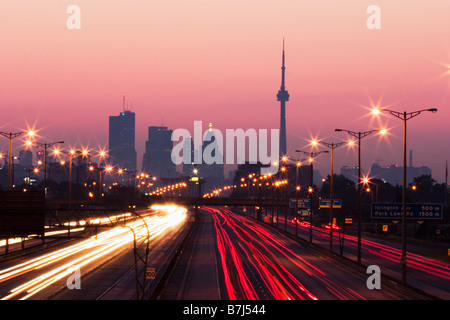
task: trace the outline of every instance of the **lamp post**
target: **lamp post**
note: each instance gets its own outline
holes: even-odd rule
[[[100,200],[102,200],[103,190],[102,172],[103,172],[105,168],[104,161],[107,155],[106,151],[102,150],[100,150],[99,154],[98,152],[99,159],[99,163],[98,167],[99,173],[99,192]]]
[[[69,201],[68,205],[69,209],[71,209],[71,205],[72,189],[72,169],[73,157],[76,153],[76,151],[72,149],[71,149],[68,154],[69,154],[69,197],[68,201]]]
[[[46,192],[47,166],[47,148],[57,144],[61,144],[65,142],[63,141],[59,141],[55,142],[47,143],[42,143],[36,142],[36,144],[39,148],[40,147],[44,148],[44,192]]]
[[[5,132],[0,132],[0,136],[1,135],[9,139],[9,149],[8,158],[9,156],[8,165],[8,190],[12,190],[13,181],[12,176],[13,178],[13,171],[11,171],[15,168],[11,168],[12,164],[12,140],[17,137],[25,133],[27,133],[23,131],[22,131],[14,133],[10,132],[9,133]],[[34,134],[31,130],[30,132],[29,130],[28,135],[32,136]]]
[[[313,188],[313,166],[314,158],[320,154],[323,153],[329,153],[329,151],[308,152],[307,151],[299,150],[295,150],[295,152],[301,152],[309,156],[311,172],[310,173],[310,189],[309,187],[310,193],[311,204],[310,213],[310,225],[309,229],[310,233],[310,242],[312,242],[312,235],[313,215],[313,205],[314,207],[312,194]]]
[[[333,240],[332,242],[333,232],[333,217],[334,195],[333,190],[334,162],[334,149],[342,145],[347,144],[347,142],[332,143],[322,142],[324,141],[319,141],[317,142],[327,147],[331,150],[331,161],[330,188],[330,245],[329,243],[330,248],[330,252],[332,252],[333,251],[332,246]]]
[[[280,169],[283,174],[280,176],[284,176],[282,180],[283,182],[282,186],[280,189],[281,199],[285,198],[288,202],[289,200],[289,192],[288,188],[289,184],[289,179],[287,163],[288,159],[285,155],[281,160],[285,163]],[[287,231],[287,208],[284,208],[283,210],[285,214],[285,231]],[[284,198],[283,196],[284,193]]]
[[[359,209],[358,220],[358,244],[357,257],[357,261],[360,265],[361,261],[361,206],[361,139],[375,132],[385,132],[385,130],[371,130],[363,132],[356,132],[348,130],[340,129],[335,129],[336,132],[346,132],[352,136],[358,138],[358,205]]]
[[[383,111],[387,112],[403,121],[403,174],[402,197],[402,253],[400,261],[401,265],[402,277],[402,283],[406,286],[406,271],[407,263],[406,240],[406,158],[407,126],[407,120],[408,120],[419,115],[423,112],[437,112],[437,108],[433,108],[423,109],[417,111],[409,112],[400,112],[382,108],[383,109],[375,109],[371,112],[374,114],[378,114]]]
[[[297,238],[298,234],[298,218],[299,220],[298,213],[298,200],[300,188],[299,181],[299,169],[301,166],[301,160],[297,160],[296,163],[296,196],[295,213],[295,217],[296,233],[295,233]]]
[[[87,157],[89,153],[86,149],[80,150],[70,149],[68,153],[69,157],[69,204],[69,209],[71,208],[72,196],[72,174],[73,160],[73,156],[77,155],[82,155],[83,157]],[[76,185],[78,188],[79,177],[78,172],[79,174],[79,162],[77,159],[77,166]],[[63,143],[62,141],[60,142],[54,142],[57,143]],[[86,165],[87,167],[87,162]]]

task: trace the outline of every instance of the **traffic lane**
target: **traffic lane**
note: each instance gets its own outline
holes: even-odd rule
[[[135,264],[135,258],[133,245],[129,245],[127,248],[113,258],[106,260],[97,267],[90,270],[82,270],[80,290],[69,289],[65,283],[61,283],[61,289],[47,299],[56,300],[133,300],[138,299],[136,285],[142,285],[145,277],[144,264],[138,260],[138,274],[136,277]],[[176,250],[185,232],[188,227],[187,222],[173,227],[169,232],[159,235],[150,242],[147,267],[155,269],[158,276],[167,266],[172,253]],[[154,280],[146,279],[147,295],[149,295],[148,291]],[[145,246],[141,245],[139,252],[142,258],[145,256]]]
[[[220,300],[225,293],[220,290],[223,288],[219,274],[219,269],[215,243],[214,221],[210,213],[204,210],[199,210],[195,218],[196,222],[185,246],[173,270],[165,288],[158,298],[162,300]]]
[[[268,248],[259,241],[259,246],[264,253],[259,253],[250,243],[258,243],[260,236],[253,234],[252,230],[254,226],[249,227],[248,225],[244,227],[248,231],[242,230],[236,231],[235,228],[233,233],[236,237],[236,241],[240,241],[246,244],[246,246],[251,248],[246,250],[241,245],[241,249],[245,251],[246,258],[252,263],[256,272],[250,272],[250,274],[255,274],[259,275],[259,282],[257,279],[257,283],[265,283],[264,291],[271,293],[269,299],[304,299],[308,297],[312,299],[316,299],[316,297],[308,292],[303,284],[298,281],[295,286],[306,292],[306,297],[299,292],[295,292],[295,298],[292,291],[286,281],[286,275],[291,279],[297,279],[283,269],[282,264],[279,259],[266,249]],[[308,274],[311,271],[306,270],[304,265],[299,267]],[[268,244],[267,238],[268,234],[261,239]],[[242,239],[242,234],[246,235],[247,239]],[[281,260],[289,260],[284,257],[281,257]],[[233,222],[233,220],[228,218],[229,222]],[[277,275],[282,275],[281,280]],[[278,239],[271,239],[278,242]],[[257,261],[254,257],[258,257]],[[244,274],[244,271],[239,272]]]
[[[312,279],[311,286],[321,288],[326,287],[327,291],[316,295],[323,299],[361,299],[365,298],[370,299],[384,299],[392,296],[386,293],[375,292],[368,289],[366,283],[367,277],[363,276],[335,263],[328,257],[317,254],[315,251],[305,250],[297,255],[295,260],[291,261],[295,264],[297,259],[303,259],[310,263],[311,266],[316,266],[316,272],[310,273],[310,279]],[[284,241],[277,244],[274,248],[281,248],[285,247],[289,250],[296,253],[298,252],[298,246],[296,242],[277,235],[278,231],[265,241],[274,243],[279,239]],[[307,249],[307,246],[302,246],[302,248]],[[328,266],[334,266],[330,269]]]
[[[244,251],[243,256],[253,264],[261,283],[264,283],[266,291],[271,293],[271,299],[366,299],[394,299],[399,297],[387,292],[373,291],[368,289],[366,283],[367,279],[359,274],[337,266],[315,252],[302,246],[273,229],[262,226],[258,223],[241,216],[236,216],[227,211],[218,222],[218,226],[225,225],[229,228],[227,232],[235,238],[229,241],[233,243],[239,243],[239,248]],[[248,298],[255,294],[252,284],[246,277],[246,272],[237,259],[233,259],[233,264],[228,264],[226,268],[236,267],[240,290],[246,290],[246,297]],[[233,293],[232,281],[229,281],[230,287],[228,291]],[[249,271],[249,275],[256,272]],[[232,294],[229,298],[234,298]]]
[[[87,228],[92,229],[91,227],[101,227],[116,222],[128,220],[134,217],[129,211],[117,214],[111,214],[106,216],[92,217],[86,219],[82,218],[76,220],[72,219],[60,224],[59,222],[53,221],[52,225],[46,225],[44,237],[42,239],[39,235],[32,234],[25,237],[10,238],[7,240],[0,240],[0,251],[3,251],[4,258],[8,258],[7,250],[10,253],[19,251],[39,246],[45,243],[47,244],[59,240],[64,240],[77,235],[83,236],[83,235]],[[136,211],[140,215],[147,216],[151,214],[155,212],[149,209]]]
[[[407,284],[422,290],[441,299],[450,300],[450,268],[448,263],[434,259],[425,257],[411,252],[407,252],[407,268],[406,272],[407,280]],[[401,279],[401,261],[402,251],[398,248],[369,240],[363,239],[363,261],[366,265],[373,264],[380,266],[382,272],[394,278]]]
[[[407,254],[407,282],[415,287],[435,296],[442,299],[450,299],[450,264],[446,262],[430,258],[408,251]],[[399,280],[401,279],[401,264],[400,264],[402,252],[400,248],[401,244],[380,239],[376,239],[363,235],[361,241],[361,261],[364,266],[375,265],[379,266],[382,273]],[[346,233],[343,239],[343,255],[353,260],[357,260],[357,247],[358,237]],[[315,234],[314,242],[321,245],[322,247],[329,248],[329,242],[330,234],[329,229],[314,227]],[[333,248],[334,252],[340,252],[339,239],[339,230],[333,230]],[[299,225],[299,232],[301,237],[305,237],[309,229],[304,225]],[[407,244],[407,248],[419,250],[425,250],[422,248]],[[293,232],[294,228],[290,222],[288,232]]]
[[[60,286],[63,279],[68,278],[75,269],[91,270],[95,268],[110,257],[131,243],[136,239],[137,243],[146,240],[149,235],[151,239],[164,234],[165,231],[186,218],[183,212],[168,212],[160,216],[154,215],[131,222],[124,227],[116,227],[68,247],[48,253],[4,269],[0,270],[0,282],[2,282],[2,299],[9,299],[28,298],[45,289],[45,295],[49,295],[55,292],[53,284],[57,283]],[[20,286],[10,288],[20,282]],[[8,294],[4,295],[6,290]]]
[[[181,299],[208,300],[219,300],[221,297],[221,293],[218,285],[219,281],[218,276],[218,264],[215,247],[210,244],[214,243],[213,230],[213,218],[209,215],[202,214],[202,220],[200,226],[201,229],[195,246],[195,249],[191,258],[191,262],[195,263],[195,267],[189,269],[189,274],[187,280],[186,286]]]
[[[132,245],[114,258],[106,261],[90,272],[84,272],[82,279],[82,290],[71,290],[65,286],[56,294],[51,297],[52,300],[133,300],[148,297],[154,289],[159,280],[164,273],[190,226],[187,215],[180,223],[172,224],[163,229],[159,229],[152,232],[152,223],[148,224],[150,231],[150,238],[147,267],[155,270],[155,279],[144,279],[146,276],[144,268],[144,263],[137,257],[137,275],[135,268],[135,258],[134,249]],[[144,260],[146,247],[144,242],[137,243],[137,247],[140,257]],[[146,292],[142,296],[142,291],[140,288],[138,294],[136,286],[146,286]]]
[[[3,299],[22,299],[31,298],[36,299],[48,297],[65,285],[66,279],[76,271],[70,268],[75,267],[86,272],[97,267],[107,259],[113,258],[114,254],[130,246],[129,238],[123,242],[111,240],[107,235],[112,232],[107,232],[107,234],[99,235],[98,240],[93,237],[62,249],[42,255],[36,258],[0,271],[0,279],[2,286],[1,294]],[[107,241],[110,243],[103,243]]]
[[[413,286],[437,297],[443,299],[450,299],[450,264],[439,260],[426,257],[407,251],[407,283]],[[401,267],[400,263],[401,255],[401,244],[380,239],[376,239],[369,237],[363,235],[361,241],[361,261],[364,266],[375,265],[379,266],[382,273],[399,280],[401,279]],[[342,255],[356,262],[358,250],[358,237],[350,234],[346,234],[342,236],[343,232],[339,230],[333,230],[333,252],[338,253],[342,252]],[[330,230],[325,228],[313,227],[313,243],[325,248],[329,249]],[[302,239],[309,240],[309,223],[298,223],[297,230],[298,234]],[[288,220],[287,227],[288,232],[295,234],[295,222]],[[280,218],[279,228],[284,230],[284,219]],[[343,240],[343,248],[338,244]],[[409,249],[415,246],[407,245]]]

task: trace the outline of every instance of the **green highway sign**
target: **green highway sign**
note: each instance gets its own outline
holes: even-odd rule
[[[330,208],[331,199],[321,199],[320,202],[320,208]],[[342,200],[338,199],[333,199],[333,208],[341,208],[342,206]]]
[[[289,204],[290,208],[296,208],[296,201],[298,205],[297,208],[300,209],[307,209],[311,208],[311,199],[290,199]]]
[[[443,219],[443,208],[442,204],[436,203],[414,203],[406,205],[406,219]],[[374,219],[398,219],[402,218],[402,203],[372,203],[371,218]]]

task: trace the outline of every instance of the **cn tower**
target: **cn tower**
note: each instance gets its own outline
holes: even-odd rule
[[[286,101],[289,101],[289,95],[285,88],[285,58],[284,41],[284,37],[283,39],[282,63],[282,74],[281,85],[280,89],[277,94],[277,101],[280,101],[280,144],[279,142],[280,148],[280,158],[287,154],[287,150],[286,127],[286,118],[285,105]]]

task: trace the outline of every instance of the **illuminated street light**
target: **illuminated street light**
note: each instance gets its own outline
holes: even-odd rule
[[[381,110],[377,108],[376,108],[372,110],[372,113],[375,115],[377,115],[381,113]]]
[[[36,142],[36,144],[39,148],[40,147],[44,148],[44,184],[43,189],[44,187],[44,192],[46,192],[47,174],[47,148],[50,147],[51,147],[57,144],[62,144],[65,142],[63,141],[58,141],[56,142],[46,143],[42,143]]]
[[[400,112],[382,108],[380,109],[376,108],[371,111],[375,115],[379,114],[384,111],[388,112],[392,115],[403,121],[403,174],[402,197],[402,255],[400,260],[402,271],[402,283],[406,286],[406,271],[407,263],[406,240],[406,158],[407,124],[407,120],[408,120],[419,115],[423,112],[431,112],[436,113],[438,108],[434,108],[422,109],[417,111],[409,112]]]
[[[21,135],[26,133],[29,137],[34,136],[34,131],[31,130],[27,132],[23,131],[22,131],[14,133],[10,132],[9,133],[5,132],[0,132],[0,136],[1,135],[9,139],[9,151],[8,158],[9,156],[8,169],[8,190],[12,190],[13,181],[12,180],[13,175],[12,158],[12,140],[17,137]]]
[[[100,150],[100,152],[98,154],[100,158],[105,158],[107,155],[106,151],[102,150]]]
[[[301,150],[295,150],[295,152],[301,152],[309,156],[310,165],[311,171],[310,176],[311,174],[310,181],[310,186],[308,190],[310,190],[311,207],[310,212],[310,242],[312,242],[312,230],[313,220],[312,222],[313,216],[313,200],[312,196],[313,186],[313,167],[314,157],[315,157],[322,153],[328,153],[330,152],[326,150],[324,151],[313,152],[309,152]]]
[[[357,261],[360,265],[361,261],[361,205],[361,151],[361,139],[371,134],[376,132],[381,133],[385,133],[386,131],[385,129],[371,130],[363,132],[356,132],[348,130],[340,129],[335,129],[336,132],[345,132],[358,139],[358,204],[359,208],[358,221],[358,246]]]
[[[68,154],[69,156],[69,203],[68,205],[70,210],[71,208],[71,204],[72,186],[72,166],[73,156],[77,153],[76,150],[72,149],[71,149]]]
[[[330,185],[330,245],[329,243],[331,253],[333,251],[332,247],[333,227],[333,218],[334,196],[334,190],[333,192],[334,184],[334,149],[345,144],[347,144],[347,142],[332,143],[329,143],[321,141],[316,141],[316,145],[320,143],[321,144],[325,146],[331,150],[331,164]]]

